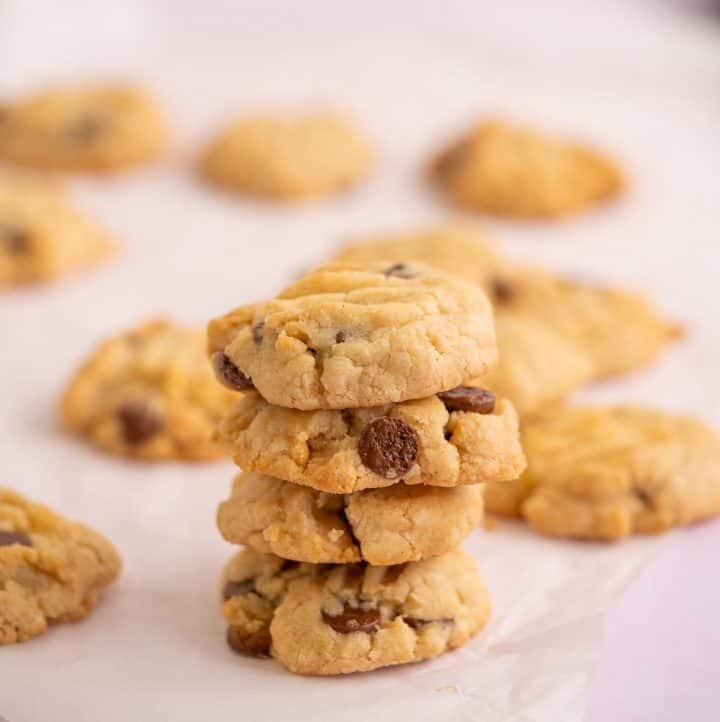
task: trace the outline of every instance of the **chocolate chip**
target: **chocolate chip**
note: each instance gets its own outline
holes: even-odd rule
[[[425,627],[430,624],[437,623],[444,625],[452,624],[454,620],[450,618],[444,618],[433,620],[429,620],[411,617],[403,617],[403,620],[407,625],[416,630]]]
[[[488,414],[494,411],[496,399],[493,392],[480,387],[468,386],[459,386],[455,388],[438,394],[438,396],[443,402],[449,411],[465,411],[483,414]]]
[[[342,331],[338,331],[335,337],[335,342],[336,344],[340,344],[345,342],[347,338],[347,333],[341,330]]]
[[[255,657],[268,657],[270,653],[271,639],[270,633],[267,627],[251,632],[250,632],[239,626],[229,626],[227,631],[226,638],[227,644],[235,652]]]
[[[453,145],[437,157],[432,167],[433,174],[440,176],[446,176],[452,173],[460,167],[467,157],[468,149],[468,143],[464,140]]]
[[[496,277],[491,280],[490,285],[493,301],[498,304],[508,303],[514,297],[514,290],[511,283],[501,278]]]
[[[651,507],[653,504],[653,498],[648,492],[643,489],[638,488],[634,488],[633,493],[644,506]]]
[[[386,478],[392,479],[407,473],[413,465],[418,453],[418,437],[413,428],[403,420],[398,418],[385,416],[374,420],[364,429],[359,441],[358,450],[362,463],[368,468]]]
[[[254,590],[255,586],[253,578],[241,581],[228,581],[223,590],[223,599],[228,600],[233,597],[238,596],[242,596]]]
[[[212,362],[216,377],[223,385],[232,390],[240,391],[254,388],[252,380],[241,371],[224,352],[219,351],[213,354],[212,358]]]
[[[26,534],[22,532],[13,532],[0,530],[0,547],[11,546],[16,544],[28,547],[32,547],[33,545],[31,538]]]
[[[116,409],[116,415],[120,423],[125,441],[130,444],[137,444],[146,441],[159,432],[163,425],[160,417],[144,403],[130,401],[123,404]]]
[[[93,114],[88,113],[83,115],[70,125],[66,130],[66,134],[69,139],[76,143],[89,143],[93,141],[100,135],[104,133],[108,127],[108,123],[106,118]]]
[[[383,274],[387,277],[396,277],[404,279],[409,279],[416,278],[417,274],[410,271],[408,267],[405,263],[397,263],[383,271]]]
[[[376,609],[365,610],[346,605],[338,616],[331,616],[327,612],[323,611],[322,615],[323,621],[338,633],[345,634],[356,632],[373,632],[378,629],[380,622],[380,612]]]
[[[252,336],[255,344],[260,345],[263,339],[263,335],[265,326],[264,320],[255,324],[252,328]]]
[[[29,244],[31,235],[24,227],[14,224],[6,224],[0,223],[0,244],[7,249],[10,253],[18,255],[25,253],[29,248]]]

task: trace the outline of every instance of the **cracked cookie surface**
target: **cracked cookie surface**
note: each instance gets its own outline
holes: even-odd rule
[[[87,438],[100,447],[114,454],[142,459],[171,459],[204,460],[223,456],[223,451],[212,439],[215,426],[236,400],[236,395],[217,384],[207,360],[202,331],[183,327],[166,320],[154,320],[105,341],[80,368],[62,397],[61,414],[64,424],[71,430]]]
[[[300,200],[338,192],[357,182],[367,173],[372,161],[372,153],[367,143],[351,125],[340,117],[329,112],[295,117],[265,116],[248,117],[237,121],[219,135],[205,152],[200,164],[200,171],[207,178],[218,185],[246,194],[282,200]]]
[[[523,218],[549,218],[571,214],[591,205],[617,196],[624,186],[621,171],[613,162],[588,148],[545,135],[536,131],[497,121],[479,123],[435,159],[431,169],[431,178],[456,204],[499,215]]]
[[[108,234],[83,213],[75,208],[57,185],[13,174],[0,174],[0,288],[22,284],[49,280],[61,275],[99,262],[113,251],[114,245]]]
[[[228,644],[236,651],[254,656],[271,656],[293,672],[314,675],[333,675],[373,670],[385,666],[422,661],[462,645],[486,625],[490,614],[489,596],[479,576],[474,559],[464,551],[456,549],[439,557],[392,567],[357,564],[337,565],[297,564],[273,555],[244,550],[230,561],[225,570],[222,586],[223,612],[228,625]]]
[[[121,560],[109,541],[83,524],[67,521],[44,506],[29,501],[19,494],[0,486],[0,645],[26,641],[46,631],[49,625],[80,620],[92,612],[103,589],[113,582],[120,572]]]
[[[395,264],[377,263],[360,268],[346,264],[329,264],[315,270],[266,303],[241,307],[209,323],[208,344],[224,382],[239,390],[254,387],[272,404],[296,409],[345,409],[374,406],[423,397],[458,386],[468,379],[482,374],[497,358],[491,306],[481,288],[421,264]]]
[[[365,489],[391,486],[401,481],[409,485],[423,484],[444,487],[514,479],[523,471],[525,463],[519,439],[517,414],[508,400],[496,400],[492,393],[477,387],[459,387],[460,401],[442,393],[428,398],[369,408],[305,411],[274,406],[255,392],[245,393],[218,426],[218,437],[240,467],[334,494],[351,493]],[[479,395],[487,405],[473,408],[473,399]]]
[[[522,516],[535,530],[554,536],[587,539],[620,539],[634,533],[655,533],[720,514],[720,439],[712,429],[695,419],[632,406],[598,407],[559,407],[528,420],[522,431],[523,444],[528,460],[528,469],[518,481],[507,484],[491,484],[486,487],[486,506],[488,511],[509,516]]]
[[[149,97],[138,89],[120,86],[53,88],[14,103],[3,104],[0,110],[0,159],[22,165],[48,169],[76,171],[113,171],[141,163],[159,154],[166,144],[166,129],[158,111]]]
[[[399,483],[384,489],[367,490],[346,495],[320,492],[261,474],[251,472],[238,475],[234,481],[231,497],[219,506],[217,521],[222,535],[228,542],[246,545],[259,552],[272,553],[287,559],[313,563],[347,563],[365,561],[373,565],[394,565],[440,555],[458,546],[469,533],[479,526],[483,513],[483,491],[480,485],[447,489],[425,486],[412,487]]]
[[[678,326],[665,320],[640,294],[569,279],[537,268],[519,265],[495,252],[484,237],[470,226],[451,226],[424,232],[368,237],[365,243],[357,242],[340,252],[338,260],[351,259],[358,262],[397,261],[404,257],[431,264],[482,285],[492,301],[495,312],[499,362],[489,373],[476,381],[511,399],[521,414],[528,413],[592,380],[630,372],[648,364],[663,348],[680,335]]]

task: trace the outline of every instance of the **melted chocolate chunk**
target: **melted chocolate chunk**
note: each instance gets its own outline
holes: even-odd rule
[[[146,405],[141,402],[130,401],[125,403],[116,409],[116,415],[120,423],[125,441],[130,444],[138,444],[151,438],[162,429],[163,423],[159,415]]]
[[[376,609],[364,610],[346,605],[338,616],[332,616],[323,611],[322,615],[323,621],[338,633],[345,634],[356,632],[373,632],[378,629],[380,622],[380,612]]]
[[[338,344],[344,343],[347,339],[347,335],[346,332],[341,330],[342,331],[338,331],[335,337],[335,343]]]
[[[270,653],[271,643],[270,630],[266,627],[251,633],[239,626],[229,626],[227,631],[226,640],[229,647],[235,652],[255,657],[268,657]]]
[[[220,351],[213,354],[212,359],[212,363],[215,374],[218,381],[231,390],[240,391],[254,389],[253,381],[239,369],[225,353]]]
[[[375,420],[365,427],[359,441],[358,450],[362,463],[372,471],[386,478],[392,479],[406,474],[412,467],[417,457],[418,451],[418,438],[416,433],[410,425],[401,419],[385,416]]]
[[[473,412],[483,414],[489,414],[493,412],[495,407],[496,398],[493,392],[480,387],[466,386],[459,386],[455,388],[438,394],[438,398],[443,401],[446,407],[449,411],[462,411]]]
[[[0,530],[0,547],[16,545],[20,545],[28,547],[32,547],[33,545],[31,538],[26,534],[22,532],[13,532]]]

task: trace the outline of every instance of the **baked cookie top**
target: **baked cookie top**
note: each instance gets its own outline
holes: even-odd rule
[[[236,400],[236,395],[216,383],[204,350],[204,337],[202,331],[183,327],[166,320],[153,320],[105,341],[79,369],[61,399],[61,416],[65,425],[111,453],[142,459],[176,459],[197,460],[212,459],[223,455],[222,449],[212,441],[213,428]]]
[[[315,270],[266,303],[244,306],[210,322],[208,329],[209,348],[221,380],[239,391],[253,386],[272,404],[299,409],[345,409],[373,406],[424,397],[458,386],[468,379],[482,374],[496,359],[496,347],[491,305],[479,287],[417,263],[377,263],[361,267],[344,264],[329,264]]]
[[[44,632],[50,624],[80,620],[92,611],[102,590],[115,580],[121,569],[121,560],[109,541],[83,524],[67,521],[46,507],[29,501],[16,492],[0,487],[0,645],[26,641]]]
[[[0,174],[0,288],[31,282],[48,280],[67,272],[97,263],[112,251],[114,246],[107,233],[71,204],[58,186],[37,180],[9,174]]]
[[[481,387],[462,386],[427,398],[368,408],[333,410],[302,411],[271,405],[255,392],[245,393],[218,427],[218,437],[240,467],[248,471],[256,471],[322,491],[337,494],[390,486],[402,481],[408,485],[422,484],[447,487],[491,481],[513,480],[523,471],[525,463],[519,439],[517,414],[508,400],[497,401],[493,393]]]
[[[166,144],[166,128],[159,112],[150,98],[137,88],[126,86],[88,86],[51,89],[14,102],[4,103],[0,109],[0,160],[40,168],[74,171],[114,171],[146,161],[161,153]]]
[[[668,321],[640,294],[570,279],[536,267],[522,266],[494,251],[484,236],[470,226],[447,226],[426,231],[367,237],[367,243],[358,242],[340,251],[338,259],[395,262],[400,251],[407,253],[407,258],[430,264],[482,285],[494,305],[499,359],[499,365],[478,380],[511,400],[521,414],[532,411],[591,380],[633,371],[649,363],[670,342],[681,334],[678,326]]]
[[[431,166],[431,177],[452,200],[460,205],[503,216],[547,218],[570,214],[600,201],[609,199],[619,194],[623,185],[622,173],[613,161],[586,147],[549,136],[537,131],[499,121],[480,122],[438,155]]]
[[[488,485],[486,495],[487,510],[506,515],[521,515],[537,530],[554,536],[597,539],[619,539],[634,533],[652,533],[720,514],[720,440],[714,431],[694,418],[672,415],[655,410],[629,406],[599,407],[558,407],[527,420],[523,428],[523,445],[528,458],[528,469],[518,482],[507,485]]]
[[[347,121],[331,112],[296,116],[258,115],[237,120],[212,141],[200,161],[200,171],[209,180],[219,185],[246,194],[282,200],[298,200],[335,193],[357,182],[367,173],[372,161],[372,153],[367,143]]]
[[[244,550],[227,565],[222,583],[223,611],[228,625],[228,644],[236,651],[254,656],[272,656],[291,671],[302,674],[331,675],[373,670],[380,667],[424,660],[465,643],[487,623],[490,613],[490,600],[472,557],[459,548],[435,558],[391,567],[363,565],[314,565],[289,562],[278,557]]]
[[[483,491],[480,485],[446,489],[426,486],[409,486],[399,483],[384,489],[368,490],[346,495],[325,493],[252,472],[238,475],[234,480],[231,497],[219,506],[217,520],[222,535],[228,542],[246,545],[259,552],[276,554],[287,559],[315,563],[348,563],[366,561],[373,565],[394,565],[439,555],[453,549],[481,523],[483,511]]]

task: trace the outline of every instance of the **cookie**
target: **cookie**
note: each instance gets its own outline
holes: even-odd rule
[[[121,567],[120,557],[109,541],[83,524],[67,521],[44,506],[31,502],[9,489],[0,488],[0,645],[26,641],[45,632],[49,625],[80,620],[92,612],[103,590],[117,578]]]
[[[96,86],[51,89],[16,102],[9,102],[0,108],[0,160],[45,169],[98,172],[118,170],[144,162],[158,155],[166,145],[166,130],[162,119],[152,100],[137,88],[118,86]]]
[[[521,218],[550,218],[572,214],[593,204],[613,198],[621,192],[623,184],[622,173],[613,161],[585,147],[546,135],[539,132],[497,121],[479,123],[435,158],[431,168],[431,178],[450,199],[459,205],[502,216]]]
[[[590,381],[633,371],[646,365],[681,334],[678,326],[664,319],[643,296],[626,290],[609,288],[556,275],[535,267],[522,266],[494,251],[486,238],[470,226],[447,226],[428,231],[369,237],[364,241],[356,241],[338,253],[338,261],[373,262],[397,262],[399,255],[436,266],[482,285],[494,304],[499,358],[498,366],[477,381],[511,400],[521,414],[528,413]]]
[[[492,388],[500,395],[511,400],[521,417],[535,411],[556,400],[564,398],[573,391],[591,381],[595,375],[595,368],[589,355],[579,346],[565,338],[541,320],[525,314],[509,314],[497,313],[496,318],[496,329],[500,362],[486,374],[470,383]]]
[[[528,468],[519,480],[510,484],[491,484],[486,486],[486,504],[488,511],[509,516],[521,516],[537,531],[553,536],[583,539],[617,540],[635,533],[655,533],[720,514],[720,438],[709,428],[695,419],[632,406],[598,407],[574,407],[560,406],[527,420],[521,437],[528,459]]]
[[[587,354],[593,366],[593,379],[600,379],[624,374],[646,366],[670,343],[683,335],[679,326],[664,319],[641,294],[560,277],[536,268],[518,268],[495,279],[502,289],[501,294],[491,292],[498,319],[504,316],[531,316],[546,324],[570,343]]]
[[[276,556],[245,550],[232,559],[226,568],[222,586],[223,612],[228,625],[227,642],[234,651],[251,656],[271,656],[293,672],[312,675],[335,675],[371,670],[386,666],[422,661],[462,645],[486,625],[490,614],[490,600],[471,556],[457,549],[440,556],[399,566],[337,565],[314,565],[289,562]]]
[[[46,281],[67,273],[99,262],[112,252],[114,245],[107,233],[72,205],[57,186],[19,176],[0,174],[0,288],[33,282]]]
[[[517,413],[509,402],[480,387],[461,387],[423,399],[360,409],[303,411],[271,405],[255,392],[245,393],[218,427],[218,437],[240,467],[333,494],[353,493],[365,489],[387,487],[402,481],[409,485],[422,484],[445,487],[515,479],[524,470],[524,457],[519,442]]]
[[[259,552],[272,553],[287,559],[315,563],[345,563],[365,561],[378,566],[400,564],[440,555],[458,546],[469,533],[479,526],[483,513],[483,490],[481,485],[445,489],[427,486],[409,486],[399,483],[385,489],[368,490],[346,495],[320,492],[257,473],[242,473],[235,478],[231,497],[219,506],[217,522],[222,535],[228,542],[246,545]]]
[[[200,172],[213,183],[240,193],[280,200],[300,200],[336,193],[359,181],[368,172],[372,158],[371,150],[365,141],[352,126],[340,117],[330,113],[317,113],[298,117],[263,115],[249,117],[236,121],[213,141],[205,152],[200,163]]]
[[[82,366],[61,399],[61,416],[66,427],[83,436],[110,453],[142,459],[170,459],[203,460],[223,456],[222,449],[211,439],[215,426],[236,400],[236,395],[216,383],[204,350],[204,338],[201,331],[182,327],[165,320],[155,320],[105,341]]]
[[[381,405],[426,397],[462,384],[466,380],[483,374],[496,360],[496,346],[491,306],[480,287],[418,263],[378,263],[359,268],[348,264],[329,264],[312,272],[266,303],[244,306],[210,322],[208,329],[209,348],[220,378],[228,385],[239,390],[255,387],[270,404],[300,409],[347,409]]]

